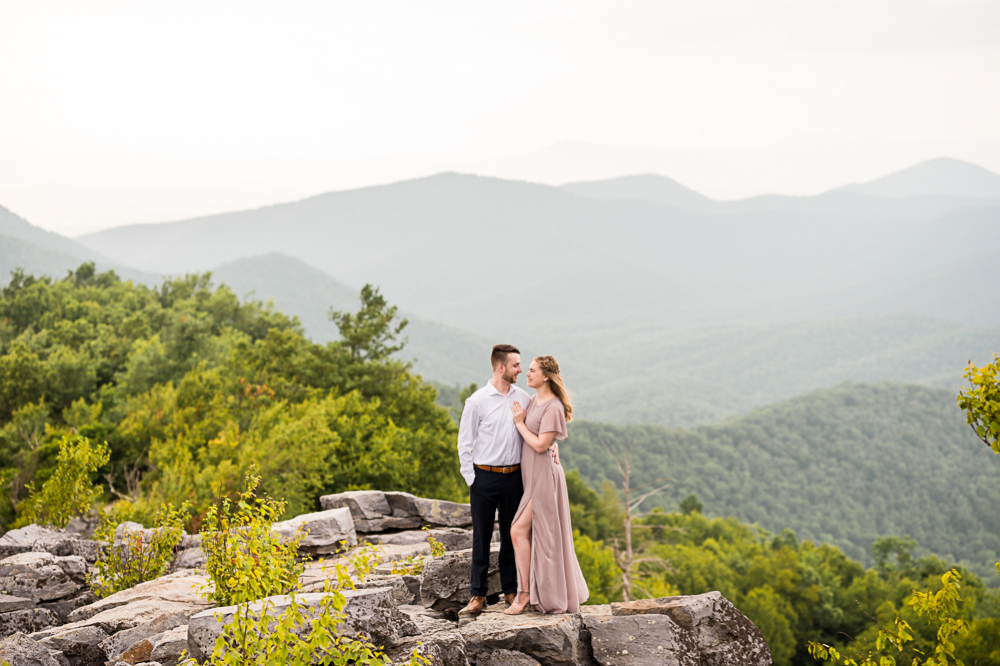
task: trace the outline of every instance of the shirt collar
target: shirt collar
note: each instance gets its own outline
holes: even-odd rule
[[[487,382],[487,393],[491,395],[495,395],[503,397],[509,397],[514,388],[513,385],[509,387],[507,396],[505,396],[499,392],[499,391],[491,382]]]

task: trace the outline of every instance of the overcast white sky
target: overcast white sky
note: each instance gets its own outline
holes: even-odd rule
[[[72,235],[129,222],[160,221],[246,207],[447,170],[469,171],[552,182],[655,170],[720,199],[771,191],[802,194],[876,176],[940,154],[963,158],[1000,171],[1000,1],[742,0],[478,3],[472,2],[53,2],[0,0],[0,203],[41,227]]]

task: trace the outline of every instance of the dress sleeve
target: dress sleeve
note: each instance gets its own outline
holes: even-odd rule
[[[565,440],[568,436],[565,415],[565,409],[560,400],[556,398],[551,401],[553,405],[547,407],[542,415],[539,430],[539,435],[548,432],[556,432],[555,439],[559,441]]]

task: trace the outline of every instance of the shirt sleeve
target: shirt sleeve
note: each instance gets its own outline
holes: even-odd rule
[[[539,430],[539,435],[548,432],[555,432],[555,440],[561,441],[566,439],[568,436],[565,417],[565,410],[558,398],[554,398],[551,402],[556,403],[546,408],[542,415]]]
[[[473,484],[475,477],[473,458],[473,448],[479,425],[479,411],[477,402],[471,395],[465,402],[460,423],[457,444],[461,474],[469,486]]]

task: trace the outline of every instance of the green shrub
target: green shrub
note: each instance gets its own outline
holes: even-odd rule
[[[290,605],[279,615],[274,615],[274,602],[265,598],[257,609],[249,600],[240,603],[231,622],[225,626],[206,662],[206,666],[230,666],[284,664],[291,666],[305,666],[315,664],[347,664],[388,666],[392,663],[365,634],[352,637],[338,635],[338,629],[347,620],[344,610],[347,600],[342,590],[355,588],[350,573],[363,579],[379,561],[371,556],[373,551],[364,551],[345,564],[333,566],[333,575],[327,577],[324,586],[325,596],[318,611],[299,603],[294,593],[290,594]],[[408,666],[427,666],[431,661],[414,649]]]
[[[77,436],[64,436],[60,442],[56,470],[37,492],[33,484],[27,485],[29,496],[17,507],[20,515],[14,526],[19,527],[34,523],[64,528],[73,517],[87,512],[103,492],[102,486],[91,483],[90,476],[109,461],[109,450],[106,443],[92,444],[88,438]]]
[[[296,562],[296,555],[302,536],[300,532],[287,539],[272,531],[271,526],[284,510],[284,501],[254,496],[260,481],[256,466],[252,466],[245,476],[245,488],[235,502],[225,497],[208,509],[202,529],[202,548],[206,556],[206,567],[211,583],[206,589],[208,599],[221,606],[239,604],[289,592],[297,587],[299,575],[305,567]]]
[[[116,526],[124,521],[123,515],[132,513],[119,502],[108,515],[102,512],[102,522],[94,536],[109,543],[95,564],[96,572],[87,579],[94,593],[101,598],[167,574],[173,559],[173,550],[183,535],[183,525],[188,516],[190,508],[186,503],[179,510],[170,505],[161,506],[152,531],[148,533],[142,531],[126,532],[120,541],[116,542],[114,531]]]

